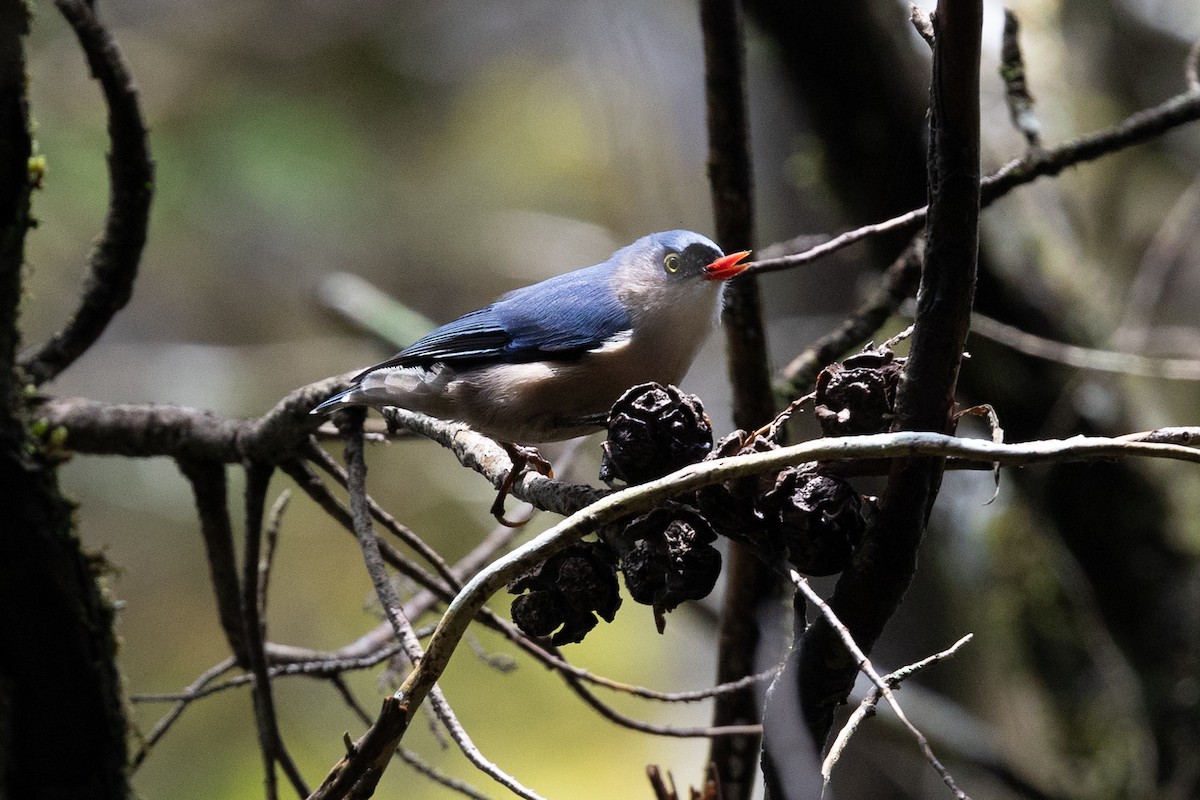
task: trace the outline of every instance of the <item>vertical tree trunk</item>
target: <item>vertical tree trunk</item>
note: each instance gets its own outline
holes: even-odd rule
[[[107,800],[127,797],[125,725],[116,666],[111,607],[106,601],[73,529],[72,506],[60,493],[54,462],[28,433],[28,420],[22,418],[21,381],[14,367],[19,339],[17,320],[25,235],[30,223],[31,147],[26,99],[26,78],[22,38],[28,30],[28,8],[19,0],[0,0],[0,798]]]

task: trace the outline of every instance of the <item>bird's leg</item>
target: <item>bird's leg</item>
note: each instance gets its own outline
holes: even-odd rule
[[[553,471],[550,462],[542,456],[536,448],[518,445],[513,443],[501,442],[503,448],[510,457],[513,465],[503,481],[490,511],[497,521],[509,527],[520,527],[527,523],[531,517],[515,522],[507,520],[504,516],[504,503],[517,478],[531,468],[543,475],[553,478]]]

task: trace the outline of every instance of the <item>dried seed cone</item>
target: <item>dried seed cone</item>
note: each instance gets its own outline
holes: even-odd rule
[[[616,575],[616,557],[612,550],[601,542],[578,542],[559,552],[513,581],[508,588],[510,593],[519,595],[512,603],[511,612],[514,623],[528,635],[536,637],[550,636],[553,644],[560,645],[582,641],[586,634],[598,624],[596,613],[607,622],[612,622],[621,603]]]
[[[633,387],[620,397],[611,409],[608,427],[608,438],[603,444],[600,478],[607,483],[620,480],[630,484],[642,483],[661,477],[687,465],[701,460],[712,450],[712,426],[698,397],[678,391],[677,387],[648,383]]]
[[[815,401],[815,415],[825,436],[841,436],[887,432],[893,418],[898,381],[903,368],[904,359],[897,359],[889,348],[863,352],[826,367],[818,376]]]
[[[789,561],[802,573],[814,576],[830,575],[841,571],[848,565],[856,546],[861,542],[865,527],[861,497],[847,482],[838,477],[820,473],[809,467],[787,467],[779,473],[772,489],[759,498],[758,510],[769,529],[770,538],[777,547],[787,549]]]
[[[684,601],[701,599],[710,593],[720,572],[722,556],[712,545],[717,536],[705,519],[693,510],[680,506],[669,506],[655,509],[634,519],[618,531],[610,532],[610,539],[618,552],[626,586],[635,601],[663,611],[671,611]]]

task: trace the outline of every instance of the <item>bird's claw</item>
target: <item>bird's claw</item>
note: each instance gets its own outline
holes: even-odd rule
[[[500,443],[510,457],[513,465],[501,485],[496,498],[490,510],[495,519],[501,524],[510,527],[521,527],[530,521],[532,514],[524,520],[513,522],[504,517],[504,503],[517,479],[530,469],[553,479],[552,464],[544,458],[536,448],[508,443]]]

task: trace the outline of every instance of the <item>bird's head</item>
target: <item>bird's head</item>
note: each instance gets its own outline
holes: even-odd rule
[[[613,279],[627,309],[642,309],[656,313],[668,309],[691,314],[701,304],[713,305],[722,282],[737,275],[745,269],[744,260],[750,251],[725,255],[715,243],[701,234],[684,230],[673,230],[647,235],[615,253],[611,261],[614,267]]]

